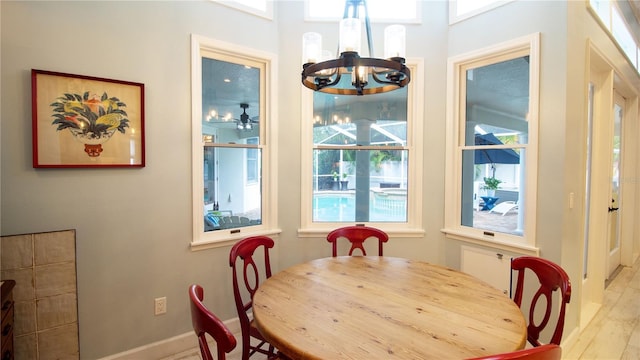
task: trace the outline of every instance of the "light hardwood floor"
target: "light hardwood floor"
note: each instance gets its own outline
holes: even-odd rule
[[[632,267],[623,267],[607,287],[605,291],[604,304],[594,318],[583,331],[574,346],[568,349],[563,349],[563,360],[636,360],[640,358],[640,259]],[[159,360],[201,360],[198,349],[193,349]],[[238,347],[228,356],[228,360],[238,360],[242,357]]]
[[[631,267],[623,267],[607,287],[605,291],[605,297],[603,306],[581,334],[578,340],[572,348],[563,350],[563,358],[568,360],[615,359],[633,360],[640,359],[640,259]]]

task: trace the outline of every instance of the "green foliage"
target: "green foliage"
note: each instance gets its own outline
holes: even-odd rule
[[[503,182],[502,181],[493,177],[484,177],[484,180],[485,184],[483,185],[483,189],[491,190],[495,190],[498,189],[499,184]]]
[[[377,151],[372,151],[370,159],[374,166],[375,170],[379,171],[383,162],[388,161],[397,161],[401,160],[400,152],[391,150],[381,150]]]

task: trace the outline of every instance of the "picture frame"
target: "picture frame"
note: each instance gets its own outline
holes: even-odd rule
[[[32,91],[32,122],[33,168],[74,168],[145,167],[145,139],[144,84],[133,82],[33,69],[31,73]]]

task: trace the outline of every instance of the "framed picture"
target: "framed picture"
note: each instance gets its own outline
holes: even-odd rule
[[[31,69],[32,87],[32,116],[33,168],[80,168],[103,167],[145,167],[144,116],[144,84],[124,81]]]

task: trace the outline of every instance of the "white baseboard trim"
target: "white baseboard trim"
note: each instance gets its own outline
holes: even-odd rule
[[[579,337],[581,333],[581,329],[579,327],[575,327],[568,335],[564,336],[564,340],[561,341],[561,346],[563,349],[563,354],[568,353],[571,348],[578,342]]]
[[[194,332],[189,330],[189,332],[166,339],[145,345],[116,354],[99,359],[102,360],[128,360],[151,359],[160,359],[192,349],[198,348],[198,342]],[[229,320],[225,321],[225,325],[232,331],[239,343],[241,343],[241,331],[238,317]]]

